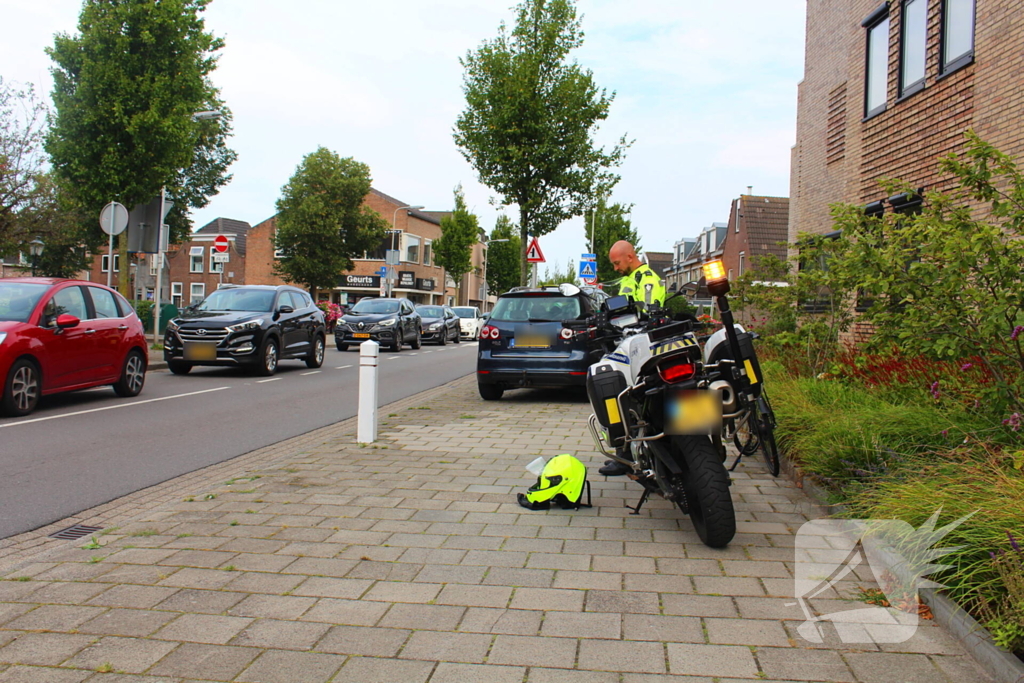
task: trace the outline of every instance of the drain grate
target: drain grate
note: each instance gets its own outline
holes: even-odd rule
[[[78,539],[102,530],[102,527],[91,526],[82,524],[78,524],[49,535],[49,537],[53,538],[69,540]]]

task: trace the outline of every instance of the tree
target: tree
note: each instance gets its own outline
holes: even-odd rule
[[[599,122],[606,119],[613,97],[595,85],[591,72],[568,60],[569,53],[582,45],[583,35],[572,0],[525,0],[517,8],[517,24],[510,34],[502,22],[497,37],[459,60],[464,69],[464,90],[467,106],[456,122],[454,139],[464,157],[473,165],[483,183],[501,195],[504,204],[518,204],[521,249],[520,284],[526,281],[525,251],[529,237],[550,233],[563,221],[582,214],[591,197],[609,191],[619,178],[608,169],[619,165],[630,143],[623,137],[609,152],[594,145],[593,138]]]
[[[609,253],[611,246],[621,239],[632,243],[638,254],[641,250],[640,238],[628,217],[633,205],[614,204],[608,207],[603,197],[598,200],[596,208],[592,208],[585,216],[587,233],[587,249],[597,256],[597,271],[598,281],[605,284],[617,282],[621,276],[613,267],[609,259]],[[591,239],[591,226],[593,226],[593,238]]]
[[[558,263],[554,263],[551,270],[546,267],[542,278],[538,278],[538,286],[545,286],[558,285],[564,283],[578,284],[577,279],[578,275],[574,261],[570,258],[566,269],[559,271]]]
[[[457,302],[460,298],[462,282],[465,274],[472,270],[472,247],[479,240],[480,229],[477,217],[467,210],[464,194],[461,185],[454,190],[455,208],[452,213],[441,220],[441,237],[433,242],[432,247],[435,263],[445,269],[446,273],[457,284]]]
[[[36,273],[41,276],[71,278],[89,267],[88,251],[96,246],[95,234],[87,229],[90,218],[50,173],[38,177],[36,200],[19,215],[19,224],[27,238],[38,236],[44,243],[43,252],[36,261]],[[92,216],[91,220],[95,225],[98,216]]]
[[[231,115],[210,79],[224,41],[206,32],[202,13],[211,0],[86,0],[79,18],[78,35],[58,34],[48,53],[53,61],[55,118],[45,144],[56,176],[89,215],[96,215],[109,201],[117,201],[130,208],[149,201],[165,187],[175,207],[168,219],[174,241],[187,235],[191,226],[185,207],[200,208],[231,178],[225,172],[237,155],[224,144],[230,132]],[[195,121],[194,113],[213,110],[222,113],[218,121]],[[100,228],[95,220],[89,229],[98,235]]]
[[[274,246],[284,254],[274,265],[275,272],[287,281],[304,285],[311,292],[336,287],[339,276],[353,267],[352,258],[379,246],[389,225],[385,219],[362,203],[372,187],[369,166],[350,158],[343,158],[321,146],[315,151],[304,158],[289,181],[282,189],[282,196],[277,201],[277,229]]]
[[[521,248],[521,243],[518,227],[504,214],[500,214],[497,219],[495,227],[491,233],[489,242],[487,246],[486,269],[486,278],[488,289],[491,293],[500,294],[508,291],[520,283],[520,275],[519,268]],[[508,239],[508,242],[494,242],[495,239]]]
[[[22,245],[33,239],[34,233],[24,224],[27,212],[38,210],[43,199],[43,184],[45,161],[42,145],[48,116],[45,104],[37,99],[32,88],[20,89],[0,79],[0,255],[9,255],[24,250]]]

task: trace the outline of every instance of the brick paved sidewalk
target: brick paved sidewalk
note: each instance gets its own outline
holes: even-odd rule
[[[500,402],[481,401],[472,376],[385,409],[377,445],[356,445],[351,420],[158,486],[74,519],[106,525],[105,534],[74,542],[59,542],[34,533],[6,542],[0,585],[0,682],[113,683],[228,681],[259,683],[385,682],[690,683],[740,680],[902,682],[932,683],[988,680],[960,645],[932,622],[924,622],[913,639],[900,645],[809,644],[796,631],[804,617],[793,601],[793,534],[802,522],[821,515],[799,488],[764,474],[756,460],[734,473],[733,493],[740,521],[736,540],[724,551],[701,545],[688,521],[664,501],[651,500],[638,517],[627,514],[641,489],[624,478],[605,479],[585,427],[589,409],[582,394],[512,391]],[[535,456],[572,452],[589,465],[595,508],[577,511],[527,511],[516,504],[514,495],[532,482],[524,467]],[[822,612],[864,606],[834,592],[812,602]],[[866,573],[857,585],[873,586]]]

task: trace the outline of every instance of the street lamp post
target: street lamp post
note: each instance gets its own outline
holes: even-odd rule
[[[489,295],[489,286],[487,282],[487,260],[489,252],[489,246],[494,243],[509,242],[511,238],[500,238],[498,239],[492,239],[485,243],[485,249],[483,263],[483,294],[481,297],[481,301],[486,307],[487,299]]]
[[[400,211],[405,210],[409,211],[416,210],[421,210],[426,207],[420,205],[409,205],[398,207],[395,211],[393,217],[392,239],[391,250],[393,253],[395,250],[395,235],[398,231],[397,226],[397,216]],[[389,298],[393,296],[393,287],[391,275],[391,269],[395,266],[385,263],[388,269],[387,278],[387,295]]]
[[[33,240],[29,242],[29,250],[31,258],[31,273],[33,277],[35,277],[38,257],[42,255],[44,248],[44,243],[37,235]]]
[[[165,263],[163,255],[164,228],[163,219],[165,211],[166,189],[164,185],[160,192],[160,204],[159,221],[157,233],[157,269],[154,296],[153,319],[153,333],[154,343],[159,342],[159,334],[162,279],[162,273]],[[193,121],[216,119],[222,117],[222,112],[218,110],[207,110],[194,113],[192,117]]]

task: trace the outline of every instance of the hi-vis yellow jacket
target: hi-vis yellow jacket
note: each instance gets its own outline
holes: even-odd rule
[[[658,275],[646,264],[641,264],[634,272],[620,280],[619,294],[630,297],[633,301],[642,302],[649,306],[653,304],[663,307],[666,296],[666,291],[663,283]]]

